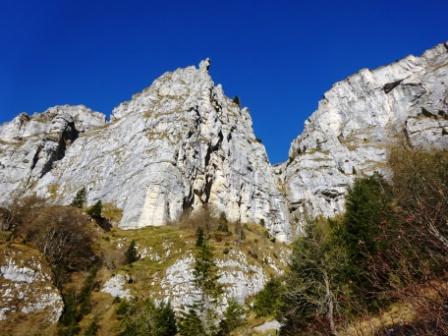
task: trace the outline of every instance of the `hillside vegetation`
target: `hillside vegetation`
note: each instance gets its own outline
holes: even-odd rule
[[[380,175],[357,179],[347,196],[345,213],[339,217],[327,219],[321,218],[310,222],[306,229],[306,234],[294,243],[290,266],[286,275],[278,281],[282,295],[275,314],[283,323],[280,335],[448,335],[448,290],[446,280],[448,261],[448,152],[434,151],[415,151],[400,145],[390,150],[389,163],[392,178],[387,181]]]
[[[254,328],[275,319],[281,323],[279,335],[373,335],[448,335],[448,288],[447,284],[448,250],[448,153],[441,151],[417,151],[399,145],[390,150],[389,161],[390,179],[377,174],[357,179],[347,194],[346,212],[335,218],[320,218],[309,221],[304,234],[289,247],[275,240],[262,225],[230,223],[224,218],[212,218],[207,210],[167,226],[126,231],[115,228],[114,223],[120,219],[120,210],[110,204],[104,205],[99,201],[92,207],[85,207],[85,189],[74,195],[72,206],[54,206],[34,197],[17,200],[7,209],[2,209],[2,243],[5,249],[29,249],[45,257],[64,302],[64,310],[56,327],[41,323],[46,316],[13,314],[1,324],[6,335],[138,335],[171,336],[275,335],[277,331],[256,332]],[[223,281],[233,274],[242,281],[264,284],[264,288],[257,294],[254,289],[242,302],[229,297],[229,282]],[[103,290],[110,279],[122,281],[114,289],[117,294]],[[170,282],[175,276],[180,276],[175,285]],[[180,267],[180,273],[169,272]],[[257,269],[264,275],[260,281]]]
[[[21,246],[27,246],[44,256],[51,268],[54,283],[62,294],[65,308],[56,328],[45,323],[46,316],[41,314],[9,314],[7,320],[0,322],[7,335],[176,335],[229,335],[236,332],[242,335],[255,333],[252,328],[268,320],[252,313],[249,305],[253,298],[250,281],[254,280],[261,289],[264,279],[274,278],[287,267],[289,248],[271,237],[265,228],[258,224],[229,223],[225,218],[212,218],[207,210],[188,217],[180,222],[161,227],[152,227],[127,231],[112,227],[114,220],[110,213],[119,214],[119,210],[111,211],[111,206],[104,207],[100,202],[91,207],[85,207],[85,190],[80,190],[75,196],[71,206],[55,206],[47,204],[44,200],[33,197],[18,200],[8,209],[3,209],[3,229],[1,239],[6,249],[13,251]],[[249,286],[247,302],[238,302],[229,298],[227,293],[240,281],[240,286]],[[170,283],[169,269],[178,263],[186,268],[173,275],[189,283]],[[104,289],[109,280],[120,277],[125,280],[115,288],[118,294],[112,295]],[[204,293],[191,302],[183,305],[183,298],[192,296],[191,289]],[[194,277],[188,279],[189,266]]]

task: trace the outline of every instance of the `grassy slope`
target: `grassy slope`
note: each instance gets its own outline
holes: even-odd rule
[[[97,280],[102,284],[114,274],[121,273],[129,274],[133,282],[127,286],[134,297],[143,298],[150,297],[156,299],[161,297],[160,281],[164,276],[165,270],[179,259],[195,249],[195,229],[183,226],[164,226],[162,227],[150,227],[137,230],[126,230],[114,229],[110,232],[103,234],[99,243],[101,254],[110,255],[108,259],[116,259],[123,256],[131,241],[135,239],[139,254],[143,251],[147,256],[129,265],[120,265],[113,270],[103,266],[98,274]],[[244,225],[245,239],[239,243],[234,234],[211,233],[210,242],[214,249],[215,258],[224,258],[227,250],[235,250],[243,252],[250,264],[261,266],[268,277],[278,275],[276,270],[269,266],[273,264],[282,271],[285,267],[289,251],[286,245],[271,240],[264,228],[258,225]],[[93,309],[81,322],[82,329],[86,328],[95,318],[100,325],[99,336],[113,335],[117,332],[119,325],[115,311],[118,301],[96,289],[92,294]],[[264,323],[267,319],[260,319],[249,313],[247,325],[236,332],[240,335],[247,335],[256,334],[251,331],[254,326]],[[80,288],[82,284],[86,274],[74,274],[68,287]],[[234,226],[229,224],[229,231],[234,232]]]

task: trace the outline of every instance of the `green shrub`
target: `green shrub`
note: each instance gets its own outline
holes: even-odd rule
[[[136,248],[136,241],[134,240],[132,240],[126,252],[126,259],[128,264],[130,264],[138,260],[139,259],[138,252]]]
[[[201,320],[198,315],[194,309],[190,309],[186,312],[182,312],[178,322],[179,334],[183,336],[207,336]]]
[[[96,218],[102,218],[102,204],[101,200],[98,200],[93,206],[88,209],[87,209],[86,213],[95,219]]]
[[[219,329],[216,336],[225,336],[230,335],[231,332],[244,324],[245,321],[244,316],[244,308],[233,299],[231,299],[226,310],[222,319],[219,325]]]
[[[280,299],[282,294],[283,288],[280,280],[272,279],[267,282],[263,289],[258,293],[256,294],[254,302],[254,310],[257,316],[275,316],[277,313],[280,306],[281,301]]]
[[[85,188],[84,187],[78,191],[75,196],[71,204],[74,208],[75,207],[82,209],[85,206],[87,193]]]
[[[170,303],[166,303],[162,302],[159,306],[154,307],[153,310],[151,320],[152,331],[151,332],[151,336],[175,336],[177,333],[177,327],[175,315]]]
[[[63,294],[64,309],[58,324],[58,336],[73,336],[79,334],[80,328],[78,321],[77,302],[76,298],[76,294],[73,290]]]

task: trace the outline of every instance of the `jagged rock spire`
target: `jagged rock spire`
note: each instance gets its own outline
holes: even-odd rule
[[[32,185],[25,185],[33,191],[65,204],[70,203],[78,190],[85,186],[89,204],[101,199],[105,203],[112,203],[123,210],[123,217],[119,225],[126,229],[163,225],[178,221],[184,214],[198,211],[205,207],[216,216],[224,216],[230,221],[262,223],[274,235],[283,240],[288,240],[290,231],[286,204],[270,168],[264,146],[257,141],[252,129],[252,122],[247,109],[242,108],[225,96],[221,86],[214,84],[207,70],[211,61],[207,59],[200,63],[199,68],[192,66],[163,74],[149,87],[113,109],[112,123],[79,134],[49,166],[44,174],[35,179]],[[45,125],[50,125],[56,122],[58,116],[52,116]],[[40,143],[30,142],[29,149],[35,151]],[[45,126],[40,137],[46,138],[49,126]],[[1,181],[6,185],[11,185],[11,179],[7,176]],[[31,122],[40,119],[43,115],[35,115]],[[25,181],[29,174],[25,173],[20,179]],[[11,166],[7,171],[15,172]]]

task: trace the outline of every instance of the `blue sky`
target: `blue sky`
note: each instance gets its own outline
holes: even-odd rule
[[[364,67],[374,68],[410,54],[420,54],[426,49],[448,39],[448,0],[406,1],[399,0],[351,1],[282,1],[156,1],[16,0],[1,0],[0,7],[0,122],[8,120],[20,112],[34,113],[58,104],[84,104],[98,111],[108,113],[119,103],[144,88],[165,71],[197,63],[206,56],[213,60],[211,72],[215,82],[222,83],[228,96],[238,95],[244,105],[251,109],[256,134],[266,146],[271,161],[275,163],[286,160],[290,143],[302,130],[304,121],[315,109],[324,92],[335,82]]]

